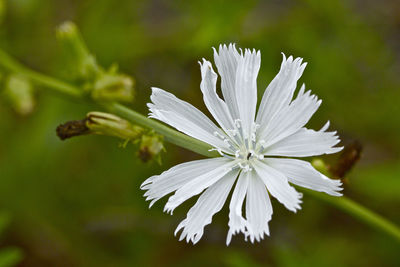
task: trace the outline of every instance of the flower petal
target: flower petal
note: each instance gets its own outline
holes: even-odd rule
[[[200,62],[202,79],[200,86],[201,90],[203,94],[205,104],[210,112],[222,128],[229,134],[229,130],[234,129],[234,123],[229,110],[225,102],[220,98],[216,92],[217,75],[214,71],[210,62],[204,59],[203,60],[203,64]]]
[[[183,228],[180,238],[180,241],[186,237],[186,242],[192,241],[194,245],[199,241],[203,234],[204,228],[207,225],[211,223],[213,215],[219,211],[220,211],[224,204],[229,193],[238,174],[239,170],[235,170],[230,172],[216,182],[207,189],[201,195],[196,203],[189,211],[186,218],[178,226],[175,232],[175,235]]]
[[[338,192],[342,190],[341,186],[342,184],[340,180],[336,180],[330,179],[321,173],[314,169],[314,168],[309,162],[301,160],[296,159],[282,158],[268,158],[264,160],[268,165],[277,170],[281,172],[287,177],[289,182],[303,187],[317,191],[324,192],[331,195],[336,196],[341,196],[342,194]]]
[[[177,165],[164,172],[159,175],[152,176],[142,183],[141,188],[143,190],[147,190],[145,194],[146,200],[151,200],[150,207],[158,200],[163,197],[177,190],[190,181],[205,173],[209,172],[222,165],[226,164],[230,159],[222,158],[217,158],[205,159],[193,161],[188,162]]]
[[[287,106],[283,108],[276,116],[274,116],[266,127],[263,128],[263,132],[259,132],[259,139],[265,140],[265,147],[275,143],[284,138],[294,133],[304,126],[308,122],[312,116],[318,109],[322,101],[318,99],[315,95],[311,95],[311,91],[304,92],[306,87],[303,85],[300,90],[296,99]]]
[[[221,89],[224,99],[227,104],[233,119],[238,119],[239,115],[238,106],[236,98],[236,90],[235,86],[236,78],[236,74],[238,61],[241,56],[238,52],[233,44],[229,44],[229,46],[224,45],[220,45],[218,52],[214,49],[214,60],[221,78]]]
[[[240,232],[245,234],[249,231],[249,227],[247,222],[245,218],[243,218],[242,214],[242,210],[243,202],[245,198],[248,186],[250,172],[241,172],[237,182],[230,202],[229,211],[229,231],[227,237],[226,244],[229,245],[231,241],[232,236]]]
[[[262,99],[260,105],[256,120],[256,121],[260,126],[259,133],[262,133],[273,117],[280,112],[281,109],[289,105],[294,93],[298,79],[300,78],[305,68],[307,63],[302,63],[302,58],[296,58],[294,61],[291,55],[287,60],[283,53],[283,59],[280,71],[268,86],[265,91]]]
[[[255,172],[251,172],[250,176],[249,185],[247,189],[246,204],[246,215],[249,226],[250,231],[248,233],[251,242],[253,243],[254,239],[258,242],[264,238],[264,234],[269,235],[269,228],[268,224],[271,219],[273,211],[269,196],[265,185],[261,179]]]
[[[298,193],[293,187],[289,185],[287,178],[280,172],[270,167],[265,163],[258,161],[256,161],[253,165],[257,174],[262,180],[266,186],[269,193],[273,196],[280,202],[288,209],[294,212],[298,209],[301,209],[300,205],[301,201],[302,194]]]
[[[235,84],[236,92],[236,96],[240,118],[243,126],[244,133],[244,137],[247,138],[249,137],[251,132],[255,117],[256,108],[257,100],[257,78],[260,67],[261,62],[261,58],[260,51],[246,49],[243,57],[239,57],[237,70],[236,75],[236,80]]]
[[[202,174],[191,180],[176,191],[174,195],[171,196],[168,201],[164,208],[164,211],[172,213],[175,208],[188,199],[200,193],[205,189],[212,185],[232,170],[232,167],[238,163],[232,160],[227,160],[227,162],[223,163],[210,171],[204,172]]]
[[[315,131],[310,129],[302,128],[295,133],[281,140],[266,148],[264,154],[268,156],[276,156],[299,157],[318,156],[316,155],[329,154],[336,153],[342,150],[342,147],[333,147],[341,141],[337,135],[336,137],[336,132],[325,132],[323,128],[319,131]]]
[[[228,145],[220,138],[215,135],[226,137],[226,135],[209,119],[200,111],[188,103],[179,99],[172,94],[158,88],[153,87],[152,92],[151,99],[153,103],[149,103],[148,105],[150,112],[149,117],[157,119],[166,123],[186,134],[209,144],[225,152],[232,153]]]

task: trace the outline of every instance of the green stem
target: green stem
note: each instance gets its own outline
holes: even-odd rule
[[[340,197],[335,197],[322,193],[306,189],[302,190],[307,194],[311,196],[315,197],[349,214],[372,227],[389,235],[396,239],[400,243],[400,228],[396,225],[378,214],[372,211],[352,200],[344,196]]]
[[[152,120],[132,110],[127,107],[115,102],[109,103],[98,103],[109,111],[126,119],[136,124],[154,129],[158,133],[164,136],[169,142],[208,157],[214,157],[219,155],[215,152],[210,152],[210,145],[181,133],[154,120]],[[347,213],[365,223],[375,228],[388,234],[400,242],[400,228],[391,222],[379,215],[355,202],[345,197],[333,197],[322,193],[304,189],[304,192],[333,206]],[[80,99],[84,98],[82,91],[77,87],[51,77],[42,74],[25,67],[16,61],[0,49],[0,65],[11,72],[20,73],[31,79],[34,82],[66,95]]]
[[[181,133],[169,127],[154,120],[148,118],[127,107],[122,105],[118,103],[112,102],[114,103],[103,104],[106,109],[111,112],[139,125],[154,129],[154,131],[164,136],[165,140],[169,142],[197,153],[209,157],[214,157],[219,155],[216,151],[209,151],[212,147],[206,143],[203,142]]]
[[[164,136],[165,139],[169,142],[197,153],[209,157],[219,156],[219,154],[214,151],[209,151],[212,147],[206,143],[183,134],[157,121],[148,118],[125,106],[115,102],[99,104],[110,112],[125,118],[138,125],[154,129],[158,133]],[[84,95],[78,87],[48,76],[42,74],[25,67],[8,55],[4,51],[0,50],[0,65],[12,72],[19,73],[31,79],[32,81],[51,89],[55,91],[74,98],[83,99]]]
[[[25,67],[11,57],[6,53],[0,49],[0,64],[6,69],[12,72],[19,73],[24,75],[32,80],[32,81],[44,86],[57,92],[65,94],[69,96],[81,98],[83,97],[83,92],[74,86],[67,83],[62,82],[54,78],[42,74]]]

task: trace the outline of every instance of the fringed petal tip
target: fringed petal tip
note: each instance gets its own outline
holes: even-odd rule
[[[239,53],[236,47],[236,44],[234,43],[229,43],[228,45],[224,44],[220,44],[218,47],[218,51],[215,47],[212,47],[214,53],[214,57],[222,56],[221,55],[221,54],[228,53],[234,55],[232,56],[236,56],[240,54]]]
[[[270,233],[269,228],[267,228],[258,233],[254,233],[250,231],[246,230],[237,230],[239,229],[233,230],[229,229],[226,241],[226,246],[229,246],[232,240],[232,237],[238,234],[242,233],[246,242],[249,240],[253,245],[255,241],[258,242],[262,242],[260,241],[264,240],[265,236],[270,236]]]
[[[176,207],[172,205],[170,200],[170,198],[164,207],[163,211],[168,214],[173,215],[173,212]]]
[[[186,242],[188,243],[192,242],[193,246],[194,245],[199,242],[204,233],[203,228],[196,232],[188,232],[190,231],[186,229],[187,225],[187,220],[185,219],[180,223],[174,232],[174,236],[178,236],[177,235],[181,229],[182,231],[182,232],[179,237],[179,241],[181,241],[186,238]]]
[[[203,57],[201,61],[198,61],[198,63],[201,67],[202,68],[205,66],[211,66],[211,62],[207,60],[204,58]]]
[[[343,196],[343,193],[340,192],[343,191],[343,187],[342,186],[343,184],[341,180],[337,179],[332,179],[328,178],[331,184],[331,190],[328,191],[328,190],[324,192],[330,195],[340,197],[338,196]]]
[[[239,234],[239,233],[243,233],[246,237],[246,235],[251,235],[253,232],[251,228],[251,226],[247,220],[240,215],[238,216],[241,216],[236,218],[240,220],[239,221],[234,219],[229,221],[229,228],[227,236],[226,243],[227,247],[229,245],[231,241],[233,236]]]
[[[163,211],[168,214],[173,215],[173,209],[169,208],[165,208],[165,206]]]
[[[286,207],[287,208],[291,211],[295,213],[297,213],[297,211],[302,209],[301,204],[303,203],[301,199],[303,195],[304,194],[298,193],[298,200],[294,205],[294,206],[289,209],[290,208]]]
[[[216,74],[213,69],[212,66],[211,62],[203,58],[201,63],[201,61],[198,62],[200,66],[201,71],[201,75],[202,79],[206,79],[205,78],[208,73],[208,71],[211,71],[212,74],[216,76]]]
[[[156,97],[157,97],[164,92],[167,93],[167,92],[162,89],[161,89],[157,87],[151,87],[152,92],[150,96],[151,101],[154,103],[156,101],[154,101]]]
[[[284,69],[285,69],[288,71],[292,69],[293,70],[297,70],[298,75],[296,76],[300,77],[304,71],[308,63],[307,62],[303,62],[303,58],[300,57],[294,58],[291,54],[288,58],[282,51],[281,53],[283,58],[282,61],[281,66],[281,70]]]
[[[143,188],[146,186],[152,185],[151,184],[155,178],[157,176],[152,176],[150,177],[143,182],[140,186],[140,189],[144,190],[148,190]]]

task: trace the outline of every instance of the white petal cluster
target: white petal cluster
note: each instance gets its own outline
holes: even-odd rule
[[[216,88],[218,76],[210,62],[204,59],[200,63],[202,80],[200,86],[205,104],[219,126],[192,105],[159,88],[154,88],[149,105],[150,117],[161,121],[192,137],[207,143],[221,154],[220,158],[204,159],[180,164],[158,175],[148,178],[141,186],[151,206],[159,199],[173,192],[163,210],[172,214],[173,210],[186,200],[196,195],[201,194],[197,202],[189,211],[186,218],[178,225],[175,234],[182,230],[180,239],[197,243],[203,235],[204,227],[211,223],[213,215],[223,208],[229,194],[233,191],[229,206],[229,229],[226,243],[229,244],[233,235],[241,233],[252,242],[259,241],[269,234],[269,223],[273,213],[270,196],[274,197],[288,209],[295,212],[300,208],[302,195],[295,190],[289,183],[340,197],[341,181],[330,179],[317,171],[306,161],[287,157],[307,157],[335,153],[343,148],[334,146],[340,141],[335,132],[327,132],[329,121],[319,132],[304,127],[321,104],[320,100],[302,85],[295,98],[294,96],[298,81],[306,67],[301,58],[283,57],[280,71],[266,89],[257,112],[257,78],[261,62],[260,51],[246,49],[239,52],[233,44],[220,46],[217,52],[214,48],[214,59],[221,81],[222,100],[217,93]]]

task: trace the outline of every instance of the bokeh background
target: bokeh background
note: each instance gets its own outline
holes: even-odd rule
[[[347,177],[344,194],[400,224],[400,3],[396,0],[359,0],[251,1],[83,0],[1,0],[0,47],[34,69],[62,78],[64,74],[61,50],[55,38],[55,28],[66,20],[72,20],[78,25],[90,50],[105,68],[116,61],[122,70],[136,79],[136,101],[130,106],[145,114],[151,86],[160,86],[206,111],[201,99],[199,60],[204,57],[212,60],[212,48],[222,43],[236,42],[237,46],[261,49],[262,61],[258,82],[260,94],[278,71],[282,52],[303,57],[309,64],[301,80],[323,100],[323,104],[310,123],[310,127],[319,128],[329,119],[333,128],[337,129],[345,144],[357,140],[363,144],[362,158]],[[150,211],[139,188],[143,180],[181,162],[202,157],[166,143],[167,152],[162,154],[162,165],[152,162],[144,164],[137,158],[135,146],[130,145],[123,149],[118,146],[121,141],[112,137],[86,136],[60,142],[55,133],[56,125],[72,119],[79,119],[94,108],[53,94],[42,88],[35,87],[36,108],[29,116],[20,116],[11,109],[9,103],[0,97],[0,212],[8,223],[1,227],[1,249],[18,248],[19,266],[363,266],[400,266],[399,245],[389,237],[372,229],[346,214],[308,196],[304,196],[303,209],[295,215],[273,200],[274,215],[270,224],[271,236],[257,244],[245,243],[242,236],[236,236],[230,246],[225,246],[228,219],[227,206],[213,218],[213,223],[207,226],[202,240],[195,246],[178,241],[173,232],[195,200],[189,201],[177,209],[172,217],[162,212],[166,199],[160,200]],[[337,158],[322,158],[330,163]]]

